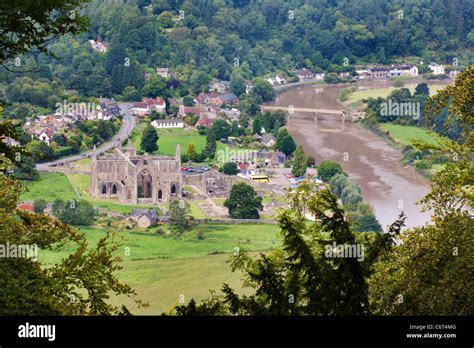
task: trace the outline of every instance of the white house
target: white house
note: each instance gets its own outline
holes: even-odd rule
[[[435,63],[432,63],[428,66],[432,72],[433,75],[441,75],[445,74],[445,70],[443,65],[439,65]]]
[[[286,81],[285,77],[281,74],[276,74],[278,75],[273,75],[273,76],[268,78],[267,81],[272,85],[277,85],[284,84]]]
[[[46,143],[48,146],[52,140],[53,134],[54,136],[54,132],[53,130],[49,128],[45,128],[40,132],[38,134],[38,139],[42,142]]]
[[[154,99],[148,98],[150,99],[145,99],[144,101],[147,105],[150,112],[153,110],[154,110],[160,113],[165,113],[166,107],[166,105],[164,99],[160,97],[158,97]]]
[[[151,125],[155,128],[184,128],[184,122],[180,119],[175,118],[171,119],[158,119],[151,122]]]
[[[161,76],[162,77],[167,78],[171,76],[169,68],[159,67],[157,67],[156,70],[157,74]]]
[[[148,114],[149,112],[148,105],[144,102],[137,102],[133,104],[133,113],[138,116],[142,117]]]

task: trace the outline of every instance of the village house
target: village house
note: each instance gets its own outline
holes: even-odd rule
[[[162,77],[164,78],[168,78],[171,77],[171,73],[169,69],[170,68],[162,67],[157,67],[156,70],[157,74]]]
[[[368,69],[366,74],[367,78],[372,79],[388,79],[393,77],[402,76],[418,76],[418,68],[413,65],[399,65],[401,66],[383,67],[373,67]]]
[[[439,65],[435,63],[430,63],[430,65],[428,65],[428,67],[432,72],[433,75],[444,75],[445,73],[445,69],[443,65]]]
[[[295,73],[299,80],[300,81],[305,81],[314,79],[316,76],[316,74],[310,70],[305,68],[297,70],[296,71]]]
[[[188,114],[192,114],[198,116],[200,116],[202,112],[202,108],[198,106],[196,107],[189,107],[182,105],[179,106],[178,116],[183,118],[187,116]]]
[[[199,119],[196,124],[196,128],[198,126],[202,126],[208,128],[212,127],[214,123],[214,119],[210,119],[207,115],[201,115]]]
[[[202,92],[198,94],[198,95],[194,100],[194,102],[198,105],[210,105],[213,101],[218,95],[215,93],[211,92],[207,93]]]
[[[261,141],[267,148],[270,147],[274,146],[276,143],[276,139],[270,134],[266,134],[262,135],[260,142]]]
[[[218,96],[212,99],[211,104],[214,106],[219,107],[225,104],[228,105],[234,105],[238,104],[239,100],[237,96],[233,93],[227,93]]]
[[[142,117],[146,116],[149,112],[148,105],[144,102],[137,102],[133,104],[133,113],[137,116]]]
[[[220,109],[219,112],[223,114],[226,118],[232,121],[238,121],[240,117],[241,112],[237,109],[235,108],[231,108],[233,109]]]
[[[270,77],[266,80],[273,86],[274,85],[278,85],[286,83],[286,79],[284,75],[282,74],[277,74]]]
[[[184,128],[184,123],[181,119],[175,118],[171,119],[158,119],[151,122],[151,125],[155,128]]]
[[[33,204],[32,202],[23,202],[17,205],[17,209],[25,211],[29,211],[32,212],[34,211]]]
[[[133,209],[131,213],[128,218],[129,221],[134,221],[137,223],[138,227],[144,228],[156,225],[158,221],[159,218],[157,212],[154,210],[137,209]]]
[[[164,99],[160,97],[156,97],[155,99],[149,98],[144,100],[144,101],[147,105],[149,112],[153,111],[152,110],[156,111],[160,113],[165,113],[166,109],[166,105]]]
[[[253,87],[254,87],[251,81],[250,80],[246,80],[245,85],[245,93],[248,94],[252,91]]]
[[[109,120],[114,118],[120,115],[121,111],[116,102],[114,99],[104,98],[100,98],[99,101],[100,102],[98,106],[97,107],[97,112],[94,118],[94,119]],[[88,117],[88,119],[92,119],[93,118]]]
[[[453,79],[457,79],[456,78],[460,73],[460,71],[456,70],[451,70],[449,73],[449,77]]]
[[[101,53],[105,53],[107,50],[107,45],[99,40],[95,41],[96,40],[89,40],[89,44],[90,43],[92,48],[96,51]]]
[[[209,90],[214,92],[217,93],[221,94],[225,93],[230,90],[230,82],[228,81],[212,81],[209,85]]]
[[[48,145],[51,143],[53,136],[55,132],[52,128],[48,127],[47,127],[38,132],[37,135],[38,139],[42,142],[46,143]]]

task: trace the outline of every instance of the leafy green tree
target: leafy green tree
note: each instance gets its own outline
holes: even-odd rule
[[[430,93],[428,85],[425,83],[421,83],[416,86],[414,95],[424,95],[428,97],[429,97]]]
[[[283,152],[284,154],[288,156],[292,154],[296,149],[296,144],[291,136],[286,129],[287,128],[282,128],[279,133],[277,138],[276,147],[278,150]]]
[[[217,119],[219,120],[216,120],[211,128],[214,135],[216,139],[225,139],[229,136],[231,131],[230,126],[227,122],[228,121],[221,119]]]
[[[472,315],[474,311],[472,300],[473,280],[470,271],[474,246],[472,242],[473,220],[469,215],[468,208],[474,205],[472,185],[474,169],[472,154],[474,147],[474,136],[470,128],[474,121],[472,110],[474,103],[474,68],[470,67],[458,76],[455,84],[437,92],[429,101],[427,108],[427,121],[432,122],[441,111],[447,108],[450,114],[444,125],[447,130],[452,124],[459,128],[461,133],[459,140],[440,139],[436,145],[417,140],[414,146],[423,151],[429,150],[439,154],[451,154],[442,169],[432,178],[430,191],[422,200],[425,209],[433,212],[432,223],[404,231],[397,236],[397,243],[393,243],[380,257],[374,267],[374,272],[369,281],[371,296],[371,305],[375,314],[406,315]]]
[[[228,208],[229,214],[232,218],[245,219],[259,219],[259,211],[263,209],[262,198],[258,196],[253,187],[247,184],[243,183],[238,183],[233,185],[230,194],[229,198],[224,201],[224,206]]]
[[[159,14],[157,19],[159,24],[162,28],[171,28],[173,25],[173,13],[169,11],[163,11],[163,12]]]
[[[47,202],[43,199],[37,199],[39,200],[35,200],[33,204],[33,209],[35,213],[39,214],[43,213],[45,208],[46,208]]]
[[[255,259],[250,257],[243,249],[234,254],[231,263],[233,271],[237,270],[244,273],[243,285],[253,289],[251,295],[238,295],[227,283],[222,286],[223,296],[213,296],[198,305],[193,301],[186,305],[175,307],[177,315],[355,315],[369,314],[368,287],[364,277],[366,273],[363,263],[354,257],[335,257],[332,253],[334,246],[349,247],[357,244],[356,236],[351,230],[342,210],[338,207],[337,198],[327,190],[319,190],[309,187],[300,187],[296,193],[291,196],[292,208],[282,212],[279,217],[282,240],[281,246]],[[304,211],[308,211],[318,220],[310,224],[305,222]]]
[[[262,130],[261,122],[259,118],[255,118],[252,127],[252,134],[261,134]]]
[[[207,131],[206,140],[206,144],[204,149],[203,154],[205,158],[213,159],[214,158],[216,153],[217,147],[216,137],[214,132],[211,128]]]
[[[192,219],[191,212],[190,204],[183,200],[174,199],[170,203],[169,211],[170,217],[170,224],[179,231],[181,232],[190,228]]]
[[[158,134],[156,130],[153,126],[149,125],[143,130],[141,143],[140,145],[142,150],[148,153],[152,153],[158,150],[158,145],[157,143],[159,138]]]
[[[187,148],[187,153],[188,159],[192,161],[196,160],[197,154],[195,148],[195,146],[193,142],[189,142]]]
[[[95,211],[91,203],[87,201],[83,200],[75,201],[77,200],[71,200],[64,202],[60,199],[53,202],[53,212],[56,217],[61,221],[66,224],[80,226],[88,226],[92,224],[94,220],[95,215]]]
[[[15,58],[30,51],[33,47],[44,53],[51,54],[49,43],[52,36],[59,37],[69,33],[76,34],[86,30],[88,26],[88,19],[77,9],[87,1],[82,0],[60,0],[52,2],[46,2],[36,3],[34,7],[19,1],[9,1],[3,2],[0,11],[0,18],[8,19],[1,22],[0,47],[0,64],[4,64],[7,60]],[[74,16],[70,15],[74,12]]]
[[[223,173],[229,175],[236,175],[239,171],[239,170],[236,163],[232,162],[228,162],[223,165],[222,170]]]
[[[296,177],[300,177],[305,175],[307,167],[307,159],[304,153],[304,149],[300,144],[296,149],[293,155],[292,162],[292,174]]]
[[[340,173],[344,173],[339,163],[329,160],[323,160],[317,167],[318,174],[321,179],[326,182],[330,182],[331,178]]]
[[[120,244],[113,241],[114,234],[110,232],[98,241],[96,245],[89,245],[85,236],[56,219],[46,215],[41,215],[17,209],[16,208],[22,190],[21,183],[3,175],[0,179],[0,222],[0,243],[36,245],[43,250],[57,251],[67,244],[71,253],[64,259],[53,265],[44,265],[40,259],[24,258],[1,258],[0,263],[0,309],[1,315],[24,315],[28,316],[45,315],[119,315],[130,314],[125,306],[118,307],[110,304],[108,297],[124,295],[133,299],[136,295],[135,291],[117,279],[116,272],[122,268],[113,261]],[[141,301],[134,300],[140,307],[144,305]]]
[[[262,78],[255,78],[253,82],[254,86],[252,93],[259,96],[262,100],[263,101],[268,101],[272,100],[275,96],[275,92],[273,88],[270,83]]]

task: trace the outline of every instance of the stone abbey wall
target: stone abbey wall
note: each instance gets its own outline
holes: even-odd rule
[[[120,202],[126,204],[155,204],[163,202],[168,202],[174,198],[180,198],[182,194],[182,183],[180,171],[181,164],[180,153],[180,149],[178,144],[175,156],[154,156],[145,154],[140,156],[136,154],[133,148],[125,149],[115,149],[115,155],[109,155],[97,156],[93,151],[91,169],[91,181],[90,192],[92,197],[103,199],[116,199]]]

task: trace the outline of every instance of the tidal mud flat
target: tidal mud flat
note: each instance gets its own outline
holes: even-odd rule
[[[373,206],[377,217],[384,228],[393,222],[403,209],[407,217],[406,223],[408,227],[414,227],[430,221],[430,213],[421,211],[421,205],[416,204],[429,190],[429,182],[416,173],[413,168],[405,168],[400,162],[402,156],[400,151],[390,146],[386,141],[370,131],[356,124],[349,121],[342,122],[340,116],[319,114],[316,122],[314,114],[295,112],[288,117],[288,129],[297,142],[303,146],[307,155],[313,156],[317,162],[326,159],[337,161],[349,175],[350,179],[355,181],[362,187],[364,199]],[[292,105],[296,108],[309,108],[339,110],[345,109],[344,105],[338,101],[339,92],[346,85],[306,85],[281,93],[270,105],[286,107]],[[365,83],[358,83],[364,88],[381,88],[389,86],[387,82],[371,82]]]

